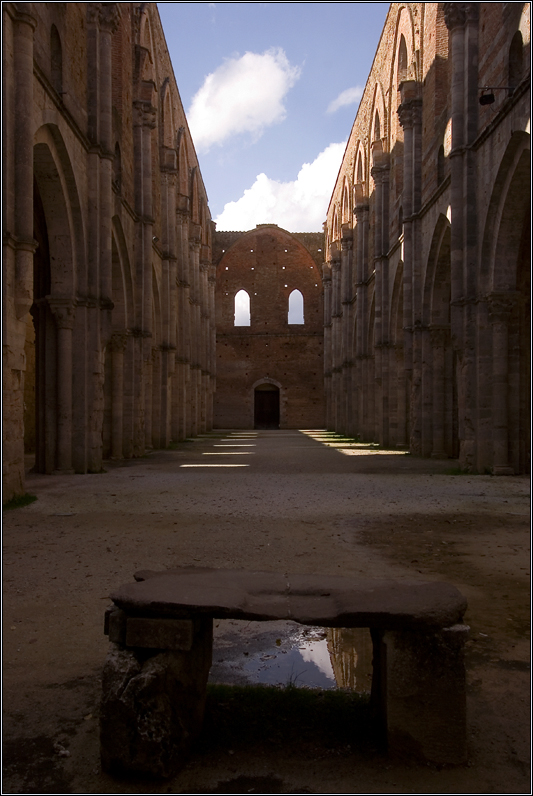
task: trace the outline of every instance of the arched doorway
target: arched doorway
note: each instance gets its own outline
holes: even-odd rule
[[[256,387],[254,391],[254,428],[259,429],[279,429],[280,421],[280,390],[276,385],[269,383],[263,383]]]

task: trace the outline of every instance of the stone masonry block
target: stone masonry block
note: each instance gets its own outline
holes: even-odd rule
[[[189,651],[192,647],[193,637],[193,621],[184,619],[164,619],[129,617],[126,623],[126,646],[131,647]]]
[[[150,651],[130,649],[114,644],[110,648],[103,671],[100,725],[101,759],[103,769],[113,774],[147,776],[166,779],[175,774],[186,762],[193,742],[200,732],[204,713],[207,682],[212,655],[212,621],[206,620],[194,627],[196,631],[190,651]]]
[[[466,704],[464,646],[470,629],[464,625],[455,625],[436,632],[403,631],[385,632],[382,637],[385,659],[381,666],[385,681],[382,685],[382,699],[384,703],[388,747],[390,752],[410,755],[440,764],[460,764],[466,761]]]

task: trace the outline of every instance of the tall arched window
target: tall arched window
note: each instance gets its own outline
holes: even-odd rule
[[[374,141],[379,141],[381,138],[380,124],[380,120],[378,112],[376,111],[375,115],[374,128]]]
[[[235,296],[234,326],[251,326],[250,300],[249,294],[244,290],[239,290]]]
[[[398,84],[407,78],[407,50],[405,38],[402,33],[400,40],[398,55]]]
[[[113,164],[113,179],[112,184],[114,189],[120,194],[121,188],[122,172],[120,148],[118,142],[115,145]]]
[[[62,72],[62,49],[60,37],[57,28],[53,24],[51,28],[50,39],[51,65],[51,83],[56,92],[61,93],[63,89]]]
[[[441,145],[438,151],[437,164],[437,182],[439,186],[443,182],[445,175],[445,162],[444,147],[445,146]]]
[[[288,310],[288,324],[304,324],[304,301],[302,293],[297,289],[292,291],[289,297]]]
[[[508,84],[511,88],[510,94],[512,94],[514,89],[521,81],[523,69],[523,39],[520,31],[516,31],[511,42],[509,51],[508,74]]]

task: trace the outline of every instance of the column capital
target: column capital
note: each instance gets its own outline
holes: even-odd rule
[[[98,18],[100,28],[110,33],[114,33],[117,29],[120,21],[121,13],[119,8],[120,4],[113,2],[103,2],[98,4],[100,7]]]
[[[34,31],[37,26],[37,20],[27,8],[31,5],[28,3],[16,3],[10,2],[3,5],[4,9],[15,22],[29,25]]]
[[[444,5],[444,17],[447,28],[451,31],[456,28],[464,26],[466,19],[466,6],[470,4],[460,2],[446,2]]]
[[[46,297],[47,302],[56,321],[57,327],[61,329],[73,329],[74,324],[76,304],[72,299],[49,296]]]
[[[421,123],[422,115],[422,100],[419,98],[414,98],[410,99],[406,99],[398,108],[398,114],[400,125],[405,129]]]
[[[133,101],[134,112],[134,126],[141,126],[150,129],[155,129],[156,125],[156,108],[151,103],[140,100]]]
[[[125,331],[123,332],[113,332],[110,339],[109,345],[110,351],[120,353],[125,351],[128,339],[128,335]]]

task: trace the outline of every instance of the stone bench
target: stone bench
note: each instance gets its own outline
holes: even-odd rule
[[[122,586],[110,596],[114,604],[106,613],[105,631],[112,645],[104,666],[101,714],[101,752],[103,769],[116,773],[171,777],[186,762],[191,746],[201,730],[209,671],[212,659],[213,619],[289,620],[305,625],[343,628],[370,627],[373,643],[373,674],[370,703],[381,726],[389,751],[413,755],[435,763],[456,764],[466,761],[466,739],[464,645],[469,630],[462,622],[467,602],[456,588],[445,583],[364,580],[338,577],[193,568],[182,568],[160,572],[136,572],[135,582]]]

